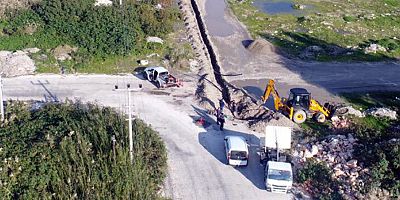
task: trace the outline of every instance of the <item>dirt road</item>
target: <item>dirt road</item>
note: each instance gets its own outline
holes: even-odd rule
[[[143,84],[143,91],[139,93],[134,93],[132,100],[134,114],[152,126],[155,130],[159,132],[166,144],[168,152],[168,176],[165,183],[164,195],[173,199],[201,199],[290,199],[290,195],[274,194],[265,191],[262,177],[263,171],[256,154],[256,149],[259,143],[259,134],[251,131],[240,123],[236,124],[228,120],[225,132],[218,131],[214,118],[208,115],[194,103],[195,81],[188,78],[184,88],[175,89],[155,90],[153,85],[132,75],[122,76],[89,75],[71,76],[44,75],[3,78],[4,88],[4,94],[6,99],[61,101],[65,99],[79,99],[84,102],[90,101],[120,109],[127,105],[126,93],[112,91],[116,83],[122,89],[129,82],[132,88],[136,87],[139,83]],[[238,135],[246,137],[251,145],[251,153],[249,166],[245,168],[235,168],[225,164],[223,141],[224,135]],[[205,117],[208,123],[207,128],[195,126],[194,121],[200,116]]]
[[[334,95],[340,92],[362,91],[373,90],[399,90],[400,82],[398,74],[400,73],[400,63],[396,62],[362,63],[337,63],[305,62],[298,60],[291,60],[284,57],[272,50],[266,54],[252,54],[244,47],[251,39],[247,31],[243,26],[230,11],[227,7],[225,0],[197,0],[202,10],[209,35],[214,45],[214,50],[218,53],[219,57],[220,63],[225,73],[241,74],[243,76],[227,77],[228,80],[236,85],[244,88],[256,96],[260,96],[269,78],[277,80],[277,85],[278,91],[282,94],[286,94],[289,88],[296,87],[305,87],[312,92],[315,98],[321,101],[341,101]]]

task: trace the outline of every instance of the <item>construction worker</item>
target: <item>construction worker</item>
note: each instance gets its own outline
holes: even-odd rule
[[[220,129],[222,132],[224,125],[225,122],[224,113],[220,111],[217,111],[217,125],[220,125]]]
[[[222,113],[225,105],[225,103],[223,99],[219,99],[219,108]]]

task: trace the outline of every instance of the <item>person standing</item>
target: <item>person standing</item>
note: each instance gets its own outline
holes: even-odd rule
[[[219,112],[219,114],[217,118],[217,125],[219,120],[220,130],[223,131],[224,124],[225,122],[225,118],[223,112]]]
[[[222,113],[225,105],[225,102],[224,102],[223,98],[219,100],[219,108]]]

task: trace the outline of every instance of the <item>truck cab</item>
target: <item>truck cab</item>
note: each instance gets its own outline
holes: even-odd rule
[[[265,166],[265,171],[264,178],[267,191],[275,192],[280,193],[286,193],[291,189],[293,182],[293,177],[291,164],[289,163],[284,162],[268,161],[266,165]]]

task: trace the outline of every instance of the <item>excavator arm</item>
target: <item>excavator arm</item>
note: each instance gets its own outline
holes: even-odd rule
[[[264,104],[268,99],[271,93],[274,99],[274,105],[276,110],[279,110],[284,106],[278,93],[275,87],[275,81],[273,80],[269,80],[269,82],[265,89],[264,94],[261,98]]]

